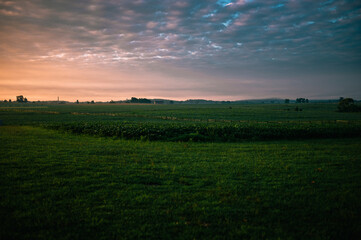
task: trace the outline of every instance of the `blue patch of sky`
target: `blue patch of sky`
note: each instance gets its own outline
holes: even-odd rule
[[[202,16],[203,18],[207,18],[212,17],[218,12],[218,10],[214,10],[208,14]]]
[[[212,44],[212,47],[216,49],[222,49],[222,47],[218,45],[214,44]]]
[[[286,5],[282,3],[278,4],[270,7],[274,9],[283,7]]]
[[[162,11],[157,11],[153,14],[157,17],[162,17],[166,15],[166,13]]]
[[[326,5],[331,4],[335,1],[333,0],[330,0],[320,3],[320,5]]]
[[[318,10],[321,11],[337,11],[337,7],[335,6],[331,7],[323,6],[324,7],[319,7]]]
[[[234,3],[233,2],[232,0],[219,0],[215,3],[223,7],[226,7]],[[254,1],[255,0],[245,0],[246,3],[250,3]]]
[[[190,12],[190,14],[195,14],[202,6],[203,5],[199,4],[195,6],[195,8],[194,6]]]
[[[344,17],[340,17],[336,19],[333,19],[329,20],[329,22],[334,23],[336,23],[345,19],[347,18]]]
[[[232,20],[230,19],[228,20],[227,21],[222,23],[225,27],[227,27],[231,24]]]
[[[237,12],[237,13],[231,15],[231,19],[227,20],[228,21],[221,23],[226,27],[228,27],[233,21],[235,19],[239,17],[240,13]]]
[[[240,13],[238,12],[236,13],[231,15],[232,19],[235,19],[239,17]]]
[[[219,5],[224,7],[232,3],[232,0],[218,0],[216,3]]]

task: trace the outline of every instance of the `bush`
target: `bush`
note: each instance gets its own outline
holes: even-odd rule
[[[338,105],[338,111],[341,112],[361,112],[361,107],[354,104],[354,100],[351,98],[347,98],[340,100],[340,101]]]

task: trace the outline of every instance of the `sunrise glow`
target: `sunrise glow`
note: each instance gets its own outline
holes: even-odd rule
[[[147,1],[143,0],[131,1],[54,1],[40,0],[34,1],[10,0],[0,2],[0,99],[14,99],[17,94],[26,95],[29,100],[55,100],[58,96],[66,101],[85,100],[109,101],[137,97],[180,99],[200,98],[218,100],[233,100],[270,97],[293,98],[300,96],[321,99],[345,96],[360,98],[361,82],[361,44],[361,4],[354,1],[216,1]]]

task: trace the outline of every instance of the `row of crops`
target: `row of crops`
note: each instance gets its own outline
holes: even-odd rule
[[[130,122],[123,121],[119,122],[74,122],[49,124],[41,125],[47,128],[69,132],[77,134],[84,134],[100,136],[116,137],[124,139],[159,141],[185,141],[208,142],[235,142],[245,140],[265,140],[288,139],[328,138],[361,137],[361,124],[357,122],[351,123],[344,123],[330,122],[326,123],[316,122],[299,123],[295,122],[260,122],[219,124],[195,123],[152,123]]]

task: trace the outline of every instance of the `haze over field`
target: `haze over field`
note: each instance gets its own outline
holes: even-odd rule
[[[118,0],[103,1],[99,0],[31,0],[0,0],[0,100],[12,98],[21,94],[31,100],[55,100],[59,95],[62,100],[74,101],[78,99],[82,101],[90,100],[105,101],[135,97],[183,99],[200,98],[219,100],[231,100],[272,97],[289,98],[303,97],[310,98],[337,98],[341,96],[361,99],[361,2],[340,0],[281,0],[260,1],[254,0],[205,0],[201,1],[143,0],[126,1]]]

